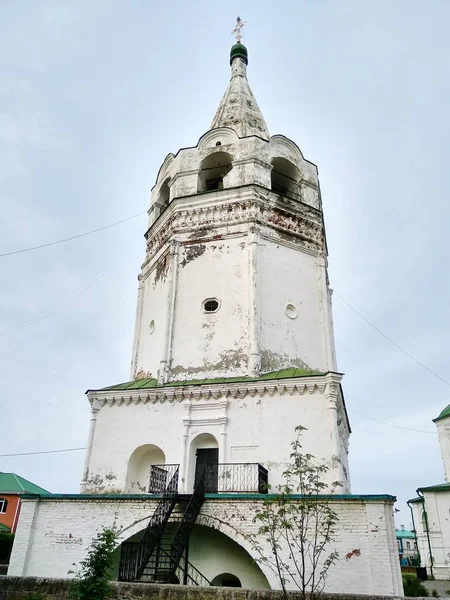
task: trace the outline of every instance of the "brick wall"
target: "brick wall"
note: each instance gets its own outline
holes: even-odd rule
[[[144,528],[155,507],[155,501],[147,498],[135,497],[90,496],[84,495],[71,498],[47,498],[23,500],[19,525],[8,572],[10,576],[68,577],[68,570],[85,558],[86,550],[99,527],[115,525],[122,531],[121,541],[125,540]],[[339,517],[336,541],[330,549],[339,551],[340,559],[330,570],[325,590],[336,593],[380,594],[394,596],[401,594],[402,588],[393,521],[392,501],[354,497],[333,500],[333,507]],[[224,499],[206,499],[196,523],[221,532],[236,542],[257,561],[257,557],[247,536],[257,533],[258,527],[253,521],[256,510],[261,506],[261,499],[235,499],[231,496]],[[265,564],[259,564],[272,589],[278,587],[277,580]]]

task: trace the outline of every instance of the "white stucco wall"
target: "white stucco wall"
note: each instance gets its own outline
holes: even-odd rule
[[[346,448],[348,438],[339,391],[340,375],[330,375],[249,383],[223,384],[144,390],[96,392],[91,397],[96,418],[91,453],[87,458],[88,474],[82,485],[82,491],[105,491],[122,492],[145,487],[145,482],[126,481],[129,459],[137,449],[148,444],[158,446],[164,454],[166,464],[180,464],[180,492],[192,492],[195,452],[191,444],[200,434],[211,434],[217,441],[220,463],[261,463],[269,470],[269,484],[276,486],[282,482],[281,474],[289,462],[292,441],[296,438],[295,428],[298,424],[307,428],[301,439],[305,449],[331,468],[327,476],[328,482],[343,481],[343,492],[349,491],[349,486]]]
[[[67,577],[73,566],[85,557],[86,550],[99,527],[115,524],[123,531],[122,542],[144,528],[155,507],[154,501],[141,499],[118,499],[111,497],[80,496],[73,498],[59,498],[35,500],[24,499],[8,574],[14,576]],[[393,518],[392,500],[349,497],[344,500],[334,500],[333,507],[339,515],[338,535],[332,549],[339,551],[340,559],[330,570],[325,591],[333,592],[399,596],[402,592]],[[256,534],[258,525],[253,522],[254,513],[261,505],[260,501],[251,499],[206,500],[197,519],[198,524],[212,529],[207,531],[197,530],[190,559],[196,567],[210,576],[228,571],[240,577],[245,586],[263,587],[263,581],[248,572],[248,562],[236,550],[226,559],[227,550],[234,545],[213,535],[214,530],[221,531],[257,559],[248,538],[248,534]],[[276,578],[262,563],[261,568],[273,588],[279,587]]]
[[[419,551],[422,565],[427,567],[430,574],[432,565],[433,569],[433,573],[436,579],[446,580],[450,580],[450,490],[446,491],[423,491],[424,503],[417,501],[412,503]],[[427,515],[429,535],[429,542],[426,530],[426,526],[424,514],[424,506]],[[430,552],[429,543],[431,546],[431,557]]]

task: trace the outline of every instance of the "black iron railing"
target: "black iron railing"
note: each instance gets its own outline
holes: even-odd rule
[[[189,501],[182,518],[175,533],[171,544],[170,553],[171,559],[174,566],[172,571],[173,575],[188,544],[190,534],[204,501],[205,493],[205,471],[199,480]]]
[[[218,463],[211,465],[206,465],[205,470],[205,493],[266,493],[268,482],[268,472],[266,468],[258,463]],[[178,488],[178,476],[174,477],[178,473],[179,465],[174,464],[164,465],[152,465],[150,468],[150,476],[149,493],[160,494],[167,492],[176,492]]]
[[[258,463],[219,463],[217,486],[215,490],[211,490],[211,492],[224,493],[267,493],[268,477],[268,473],[267,469]],[[206,493],[211,493],[207,488]]]
[[[210,581],[193,565],[187,560],[184,552],[178,564],[174,563],[171,555],[170,546],[161,542],[155,549],[149,562],[146,567],[142,580],[144,581],[164,583],[181,583],[187,585],[194,585],[206,587],[212,585]]]
[[[139,580],[148,561],[160,539],[162,533],[173,510],[177,498],[178,478],[179,469],[177,467],[167,485],[167,489],[159,501],[155,510],[142,536],[138,542],[124,542],[121,547],[121,554],[119,568],[119,581],[134,581]]]
[[[165,493],[166,491],[171,492],[178,492],[178,482],[179,464],[161,464],[159,465],[150,465],[149,489],[149,493],[158,494]]]

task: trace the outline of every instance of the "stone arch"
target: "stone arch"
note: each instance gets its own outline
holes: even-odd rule
[[[246,551],[258,566],[265,577],[269,586],[273,589],[277,589],[277,581],[274,574],[264,562],[258,562],[258,558],[249,539],[245,536],[236,528],[214,516],[203,514],[200,510],[200,514],[197,516],[196,523],[216,530],[222,533],[234,541]]]
[[[128,464],[125,491],[127,493],[147,493],[149,488],[150,470],[151,465],[164,465],[167,460],[163,451],[159,446],[152,444],[145,444],[135,449],[131,455]]]
[[[173,153],[169,153],[164,160],[158,172],[156,180],[155,185],[157,185],[165,178],[166,174],[170,176],[169,170],[171,173],[174,162],[175,157]]]
[[[198,177],[198,192],[209,192],[223,189],[227,187],[226,182],[226,177],[233,167],[232,164],[232,158],[229,153],[220,151],[207,155],[201,162]]]
[[[209,531],[215,531],[228,538],[229,543],[236,544],[247,555],[249,560],[259,574],[258,577],[263,584],[259,589],[265,585],[269,588],[277,589],[277,581],[274,575],[266,565],[258,561],[250,543],[238,530],[226,523],[214,517],[200,514],[197,518],[193,529],[191,543],[195,540],[198,548],[198,533],[202,534],[201,529]],[[149,515],[121,529],[116,552],[120,553],[120,547],[123,542],[138,541],[143,531],[148,523]],[[221,563],[216,565],[215,573],[207,573],[211,580],[221,574],[229,573],[238,578],[242,582],[242,574],[236,575],[232,573],[233,568],[227,567]],[[202,573],[202,564],[197,564],[193,563]],[[169,525],[177,526],[177,521],[169,521]],[[197,540],[193,539],[197,536]]]
[[[198,145],[199,151],[207,148],[213,148],[219,145],[227,145],[239,142],[239,138],[235,130],[227,127],[221,128],[216,128],[207,132],[199,140]],[[220,144],[216,144],[219,140]]]

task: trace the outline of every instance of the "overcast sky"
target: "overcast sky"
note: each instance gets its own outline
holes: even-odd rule
[[[4,0],[0,4],[0,185],[2,216],[0,253],[61,239],[146,211],[156,174],[166,154],[194,144],[208,128],[229,79],[228,56],[236,15],[248,21],[244,40],[249,49],[249,79],[271,134],[281,133],[292,139],[319,168],[328,240],[332,288],[392,340],[446,380],[450,381],[449,258],[449,39],[450,3],[446,0],[322,0],[201,2],[134,0]],[[144,256],[146,214],[88,237],[31,252],[0,258],[0,375],[2,384],[0,454],[84,447],[90,418],[84,390],[128,380],[139,268]],[[415,495],[416,487],[443,482],[443,471],[433,418],[450,402],[450,388],[384,339],[335,295],[334,306],[337,352],[352,429],[350,463],[353,493],[389,493],[399,496],[399,524],[411,525],[404,502]],[[85,453],[77,452],[0,459],[0,471],[14,471],[53,492],[77,492]],[[368,417],[393,425],[381,425]]]

